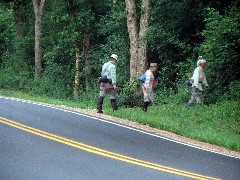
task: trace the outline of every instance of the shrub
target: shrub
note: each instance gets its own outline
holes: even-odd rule
[[[229,11],[225,15],[221,15],[217,10],[210,8],[207,9],[206,25],[206,29],[202,33],[205,39],[200,47],[200,51],[208,61],[208,66],[206,70],[207,78],[211,89],[208,90],[208,101],[212,103],[217,101],[219,99],[230,90],[229,87],[234,88],[230,85],[232,81],[239,81],[239,70],[238,66],[240,57],[239,54],[240,43],[239,17],[240,17],[239,13],[240,9],[232,6]]]

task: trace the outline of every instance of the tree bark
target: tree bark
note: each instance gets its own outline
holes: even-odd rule
[[[75,75],[74,92],[74,97],[75,99],[79,97],[80,89],[80,81],[81,63],[81,54],[80,47],[81,49],[81,45],[78,41],[78,43],[76,43],[76,54],[75,71]],[[89,64],[88,53],[90,42],[90,36],[87,32],[86,34],[84,34],[82,45],[83,45],[83,49],[82,53],[83,55],[83,59],[85,59],[86,79],[85,78],[86,91],[89,91],[89,73]]]
[[[130,42],[130,82],[133,82],[135,78],[139,77],[146,70],[147,62],[147,44],[145,40],[145,35],[148,28],[149,20],[149,12],[150,0],[142,0],[141,11],[140,24],[138,24],[136,4],[135,0],[125,0],[127,15],[127,24]]]
[[[130,42],[130,81],[132,82],[134,79],[138,74],[138,32],[137,17],[137,13],[135,0],[125,0],[127,15],[127,24],[129,36]]]
[[[42,70],[42,57],[41,40],[41,36],[42,24],[41,24],[45,6],[45,0],[40,0],[42,1],[36,0],[32,0],[33,4],[34,11],[35,15],[35,74],[34,78],[35,80],[39,80],[41,76]]]
[[[83,42],[83,54],[85,61],[85,67],[86,71],[84,72],[86,72],[85,85],[86,91],[89,91],[90,89],[89,81],[90,69],[90,64],[88,55],[90,43],[90,35],[89,33],[85,33],[84,35]]]
[[[80,90],[80,56],[81,58],[80,49],[80,43],[77,42],[76,45],[76,55],[75,70],[75,76],[74,91],[74,97],[76,100],[79,96]]]
[[[138,72],[141,74],[143,74],[146,70],[148,60],[147,55],[147,48],[148,50],[146,39],[146,32],[148,28],[149,24],[149,10],[150,0],[142,0],[141,11],[140,26],[139,35],[139,39],[138,56],[138,61],[139,59],[138,68]]]

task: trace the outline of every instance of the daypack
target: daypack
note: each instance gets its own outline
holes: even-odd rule
[[[146,79],[146,73],[144,73],[144,74],[140,76],[139,80],[141,83],[145,83]]]

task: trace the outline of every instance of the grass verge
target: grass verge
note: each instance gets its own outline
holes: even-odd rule
[[[224,147],[228,149],[240,152],[240,100],[238,101],[227,101],[207,106],[194,106],[187,110],[182,109],[183,104],[175,104],[171,103],[167,104],[160,104],[149,107],[149,111],[146,113],[142,112],[140,108],[119,108],[119,110],[115,112],[112,111],[107,102],[105,102],[105,113],[113,116],[148,125],[155,128],[171,132],[193,139]],[[41,96],[36,96],[29,94],[20,92],[5,90],[0,90],[0,95],[5,96],[13,97],[58,105],[63,105],[71,107],[82,108],[95,109],[95,105],[97,97],[95,95],[87,94],[82,95],[78,100],[71,100],[57,99]]]

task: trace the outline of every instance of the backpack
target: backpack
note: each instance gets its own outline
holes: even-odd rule
[[[139,80],[141,83],[145,83],[146,79],[146,73],[144,73],[144,74],[140,76]]]

